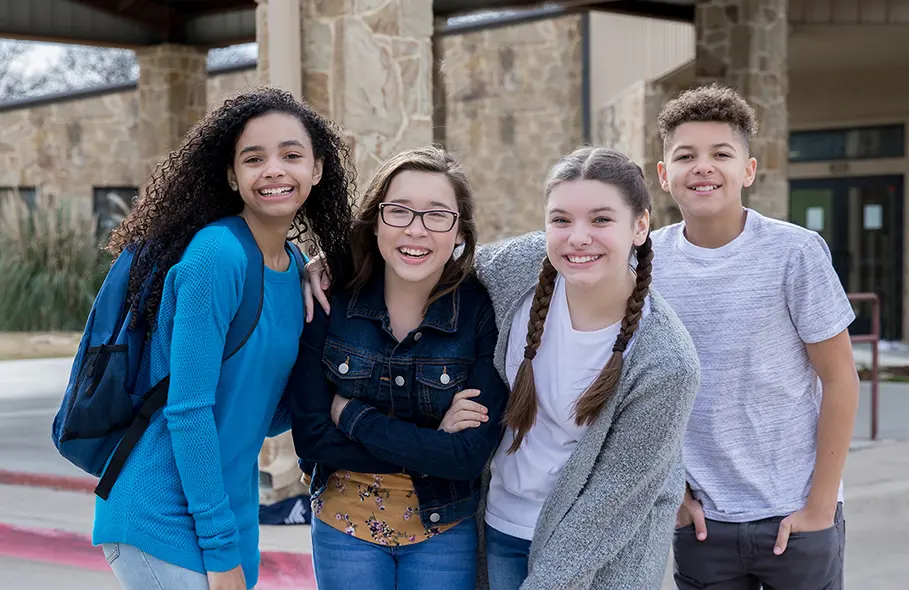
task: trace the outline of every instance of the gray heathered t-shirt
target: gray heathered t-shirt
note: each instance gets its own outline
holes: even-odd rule
[[[707,249],[694,246],[684,237],[684,222],[666,227],[652,233],[654,249],[653,274],[654,286],[672,306],[693,338],[701,363],[701,382],[684,440],[683,457],[689,485],[703,505],[707,518],[729,522],[746,522],[774,516],[787,515],[804,507],[810,488],[816,453],[816,436],[822,385],[808,358],[805,345],[829,339],[847,328],[856,317],[832,265],[828,246],[817,233],[748,210],[743,233],[722,248]]]

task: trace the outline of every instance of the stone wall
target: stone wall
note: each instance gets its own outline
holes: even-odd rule
[[[43,193],[73,199],[87,212],[92,211],[94,187],[134,189],[144,180],[141,170],[139,143],[138,94],[134,86],[125,89],[102,94],[76,95],[51,102],[41,102],[13,110],[0,110],[0,187],[38,187]],[[209,104],[214,104],[225,94],[255,83],[255,67],[244,70],[210,76],[208,82]]]
[[[239,70],[235,70],[228,73],[212,75],[208,77],[207,86],[207,102],[209,109],[218,105],[226,98],[246,88],[257,86],[259,83],[256,67],[250,67]]]
[[[680,214],[670,195],[661,189],[657,172],[657,164],[662,158],[662,144],[656,123],[659,112],[663,105],[682,90],[694,84],[694,64],[687,64],[660,78],[653,80],[642,80],[632,85],[622,94],[598,109],[597,116],[600,123],[592,131],[592,141],[625,153],[642,168],[653,199],[652,228],[656,229],[681,220]]]
[[[379,165],[396,152],[432,143],[432,46],[433,22],[432,3],[425,0],[363,0],[347,2],[321,0],[305,2],[301,7],[303,48],[303,95],[316,109],[342,127],[356,165],[361,193]]]
[[[84,211],[91,211],[93,186],[135,187],[139,184],[138,111],[138,97],[134,89],[84,99],[59,101],[34,107],[0,112],[0,186],[34,186],[46,194],[74,199]]]
[[[571,16],[445,37],[442,41],[442,68],[445,87],[445,147],[462,155],[478,200],[478,216],[481,241],[488,241],[539,229],[543,220],[542,187],[549,168],[562,156],[582,142],[581,104],[581,16]]]
[[[788,44],[789,26],[787,12],[789,0],[706,0],[696,5],[697,55],[695,61],[695,73],[699,84],[716,81],[736,88],[755,110],[760,129],[751,142],[751,152],[759,161],[755,183],[742,195],[745,204],[769,216],[781,219],[788,219]]]

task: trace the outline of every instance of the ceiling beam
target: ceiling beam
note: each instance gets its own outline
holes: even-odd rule
[[[695,9],[694,3],[684,4],[670,2],[631,0],[616,0],[596,3],[590,7],[598,11],[618,13],[636,16],[646,16],[669,20],[675,20],[694,23]]]
[[[174,10],[163,5],[149,0],[73,0],[76,2],[112,15],[122,17],[150,27],[161,32],[167,31],[171,24]]]

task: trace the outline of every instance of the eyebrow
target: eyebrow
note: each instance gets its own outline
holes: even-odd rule
[[[736,149],[734,145],[730,143],[726,142],[721,142],[710,146],[712,149],[725,148],[735,151]],[[673,151],[673,153],[682,150],[689,150],[693,151],[696,149],[692,146],[688,145],[681,145],[676,147]]]
[[[448,204],[438,201],[430,201],[429,205],[435,208],[446,209],[444,210],[453,211],[453,210]],[[413,205],[413,201],[409,199],[405,198],[401,198],[397,199],[393,199],[388,202],[397,203],[408,205]]]
[[[613,213],[616,211],[611,207],[605,206],[603,207],[595,208],[588,211],[588,214],[594,214],[598,213],[607,212]],[[550,209],[550,213],[557,213],[565,215],[569,215],[569,212],[559,208]]]
[[[304,149],[306,148],[300,141],[296,140],[287,140],[279,143],[277,148],[282,149],[288,147],[298,147]],[[241,155],[248,152],[259,151],[263,151],[265,148],[259,145],[254,145],[245,147],[240,151],[238,155]]]

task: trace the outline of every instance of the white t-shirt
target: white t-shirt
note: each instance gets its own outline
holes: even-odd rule
[[[817,427],[821,398],[821,383],[809,360],[805,345],[829,339],[847,328],[856,317],[831,263],[828,246],[817,233],[748,210],[743,233],[722,248],[706,249],[691,244],[684,235],[684,222],[653,232],[653,285],[679,316],[692,337],[700,359],[701,381],[684,441],[683,456],[688,483],[710,519],[729,522],[745,522],[792,513],[804,507],[809,492],[815,461]]]
[[[540,346],[533,362],[538,405],[536,423],[526,435],[519,450],[511,455],[506,454],[514,438],[513,430],[508,428],[493,460],[485,520],[490,526],[503,533],[531,541],[544,502],[555,485],[571,454],[588,427],[576,425],[574,414],[576,401],[598,375],[608,360],[621,326],[621,321],[600,330],[588,332],[575,331],[572,327],[563,278],[559,275],[556,280]],[[533,298],[532,293],[514,315],[509,335],[506,357],[506,375],[512,387],[523,356],[528,322]],[[649,297],[645,302],[643,314],[649,313]],[[625,351],[626,356],[635,340],[634,336]]]

